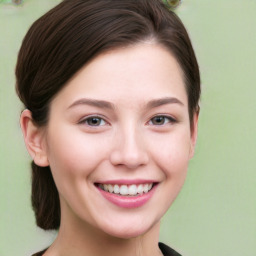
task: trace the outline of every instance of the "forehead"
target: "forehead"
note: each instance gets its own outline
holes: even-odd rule
[[[75,101],[82,97],[103,99],[116,103],[138,104],[139,102],[145,102],[156,98],[175,97],[179,99],[187,106],[187,98],[182,71],[178,63],[171,53],[163,47],[154,43],[143,43],[123,48],[115,49],[99,55],[84,66],[68,83],[60,92],[53,101],[64,104],[70,104],[70,102]]]

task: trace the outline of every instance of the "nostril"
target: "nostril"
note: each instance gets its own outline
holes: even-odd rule
[[[130,154],[118,152],[113,152],[111,155],[110,160],[113,165],[118,166],[125,166],[130,169],[134,169],[142,165],[146,165],[147,164],[149,159],[148,158],[147,154],[145,153],[135,154],[137,153]]]

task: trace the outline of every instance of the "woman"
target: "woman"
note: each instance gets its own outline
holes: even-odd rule
[[[34,23],[25,37],[19,53],[16,71],[18,94],[26,109],[21,114],[21,126],[28,151],[33,159],[32,166],[32,204],[38,226],[45,230],[56,229],[58,233],[56,240],[48,249],[35,255],[53,256],[58,255],[181,255],[164,244],[158,244],[159,226],[160,220],[175,199],[184,182],[189,160],[193,155],[197,136],[198,104],[200,93],[200,79],[198,65],[187,32],[178,17],[163,3],[157,0],[65,0]]]

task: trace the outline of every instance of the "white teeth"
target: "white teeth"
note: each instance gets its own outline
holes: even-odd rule
[[[138,194],[142,194],[143,192],[143,185],[141,183],[137,188],[137,192]]]
[[[105,191],[110,191],[108,192],[113,193],[114,189],[115,188],[111,185],[108,185],[108,190]]]
[[[118,185],[114,185],[114,192],[115,194],[119,194],[119,186]]]
[[[136,195],[137,193],[137,189],[136,185],[130,185],[128,191],[129,195]]]
[[[122,185],[120,188],[120,192],[118,192],[122,195],[127,195],[128,193],[128,187],[126,185]]]
[[[148,183],[150,184],[141,184],[135,185],[137,184],[127,185],[122,185],[112,184],[114,185],[108,184],[99,184],[99,187],[105,191],[112,193],[119,194],[126,196],[128,195],[133,196],[137,195],[138,194],[148,193],[152,188],[153,187],[153,183]]]
[[[143,192],[146,193],[148,192],[149,188],[148,184],[145,184],[143,187]]]

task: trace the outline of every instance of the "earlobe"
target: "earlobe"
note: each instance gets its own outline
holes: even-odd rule
[[[198,126],[199,112],[199,108],[198,106],[198,110],[195,114],[194,112],[192,127],[191,126],[191,131],[190,148],[190,159],[193,158],[195,150],[196,142],[197,142]]]
[[[31,113],[28,109],[25,109],[22,113],[20,119],[20,123],[26,147],[35,164],[42,167],[48,166],[49,164],[46,152],[46,149],[44,141],[45,137],[44,134],[44,130],[36,125],[33,121]]]

